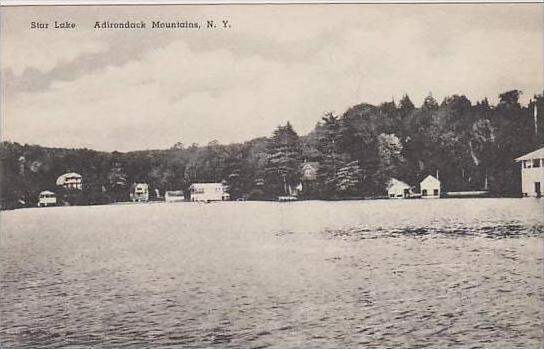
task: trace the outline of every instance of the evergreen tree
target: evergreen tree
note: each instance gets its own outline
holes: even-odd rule
[[[281,195],[285,195],[289,194],[289,188],[295,188],[300,182],[300,173],[301,153],[299,136],[294,130],[291,124],[288,121],[285,126],[279,126],[274,132],[268,144],[267,151],[267,163],[265,171],[265,181],[268,197],[273,198]]]
[[[402,153],[403,147],[400,141],[400,139],[393,134],[385,134],[383,133],[378,136],[378,148],[380,161],[380,165],[375,175],[379,180],[378,185],[384,187],[391,177],[399,177],[400,171],[401,171],[405,161]]]
[[[321,154],[320,163],[317,175],[320,195],[323,197],[334,196],[336,193],[337,173],[338,169],[343,163],[339,150],[340,128],[340,123],[339,118],[335,116],[331,113],[327,113],[322,119],[322,123],[319,132],[319,138],[318,149]]]
[[[342,196],[353,196],[357,197],[361,196],[361,189],[362,171],[357,160],[356,161],[352,161],[339,168],[336,173],[335,184],[337,192]]]

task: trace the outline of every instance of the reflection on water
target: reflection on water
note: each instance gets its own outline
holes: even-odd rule
[[[296,347],[433,348],[541,348],[544,294],[542,278],[544,222],[542,200],[522,199],[441,200],[266,203],[239,202],[208,204],[154,204],[32,209],[2,212],[0,238],[0,342],[3,347],[196,347],[292,348]]]
[[[355,228],[332,230],[327,230],[328,233],[335,237],[341,237],[348,236],[360,239],[385,238],[398,238],[408,236],[416,237],[428,235],[430,238],[451,237],[482,237],[494,239],[520,237],[540,237],[544,229],[542,224],[531,225],[527,226],[522,224],[511,222],[504,222],[493,226],[488,225],[478,226],[468,226],[461,224],[450,226],[441,226],[404,227],[399,229],[367,228]]]

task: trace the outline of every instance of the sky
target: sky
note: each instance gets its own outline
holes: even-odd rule
[[[449,4],[315,5],[237,5],[1,7],[0,20],[1,118],[1,139],[45,146],[125,151],[168,148],[178,142],[204,145],[213,140],[223,143],[240,142],[271,134],[278,125],[290,121],[299,134],[307,134],[327,111],[340,114],[350,107],[363,102],[374,104],[399,99],[406,93],[417,106],[430,92],[439,102],[447,95],[464,94],[474,102],[487,97],[495,104],[500,93],[514,89],[523,90],[522,102],[527,103],[532,96],[544,90],[544,4]],[[96,21],[122,22],[151,20],[200,22],[203,26],[212,19],[218,27],[214,29],[93,29]],[[54,20],[76,22],[76,30],[49,29],[45,30],[31,29],[30,22],[49,22],[52,27]],[[222,28],[221,20],[228,20],[231,28]]]

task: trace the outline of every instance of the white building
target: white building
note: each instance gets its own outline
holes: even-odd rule
[[[406,183],[402,181],[398,180],[394,178],[391,178],[388,183],[387,187],[388,195],[389,198],[408,198],[412,194],[411,187]]]
[[[56,185],[65,189],[74,190],[82,190],[82,176],[79,174],[74,172],[70,172],[62,175],[58,177],[56,181]]]
[[[421,197],[424,198],[440,198],[441,192],[441,183],[438,179],[431,175],[428,175],[424,180],[420,182]]]
[[[544,147],[515,159],[515,161],[521,163],[522,195],[532,197],[541,197],[544,184]]]
[[[165,202],[181,202],[185,201],[185,199],[183,191],[179,190],[177,191],[166,191],[165,194]]]
[[[45,190],[47,191],[44,191],[40,192],[38,199],[38,206],[41,207],[53,206],[57,205],[57,201],[55,193]]]
[[[191,201],[196,202],[224,201],[230,200],[230,195],[226,191],[226,187],[221,183],[194,183],[189,188],[191,195]]]
[[[144,183],[136,183],[132,185],[130,195],[130,199],[134,202],[145,202],[149,201],[149,188],[148,184]]]
[[[302,179],[302,180],[307,181],[313,181],[317,179],[317,174],[319,166],[319,162],[304,162],[301,167]]]

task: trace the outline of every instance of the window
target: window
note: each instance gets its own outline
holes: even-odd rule
[[[533,168],[537,168],[540,167],[541,163],[540,164],[540,159],[533,159],[532,166]]]
[[[439,194],[439,190],[438,189],[434,189],[433,195],[436,196],[440,195]]]
[[[428,190],[424,189],[422,191],[422,196],[427,196],[427,191]]]
[[[389,196],[392,198],[396,197],[395,196],[395,194],[390,194]]]

